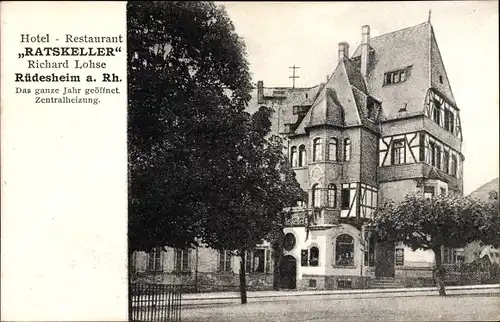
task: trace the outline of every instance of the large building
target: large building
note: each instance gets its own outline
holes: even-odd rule
[[[250,288],[263,289],[272,287],[274,265],[278,265],[281,277],[280,284],[281,288],[314,289],[359,288],[368,287],[381,279],[391,278],[407,281],[424,281],[432,278],[433,252],[414,251],[400,244],[375,244],[363,228],[379,205],[386,200],[401,200],[406,195],[452,193],[462,194],[462,136],[459,111],[453,95],[432,26],[428,21],[421,24],[371,38],[369,26],[363,26],[360,33],[361,43],[351,55],[348,42],[338,43],[338,64],[325,83],[311,88],[267,88],[260,80],[248,108],[251,113],[263,105],[274,108],[273,131],[287,138],[287,153],[301,187],[308,192],[308,201],[293,208],[293,216],[285,230],[284,260],[273,264],[270,245],[263,244],[246,257]],[[195,283],[201,288],[220,289],[238,286],[238,259],[221,252],[204,248],[190,251],[180,250],[137,255],[137,280],[169,282]]]

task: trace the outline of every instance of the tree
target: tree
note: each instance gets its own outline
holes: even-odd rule
[[[463,197],[456,195],[442,195],[431,198],[425,198],[421,196],[411,196],[398,203],[390,201],[378,209],[373,219],[368,226],[378,240],[400,241],[412,249],[433,250],[435,257],[435,276],[436,282],[439,287],[439,294],[445,297],[444,276],[444,268],[442,264],[441,251],[442,247],[460,248],[471,242],[479,240],[489,243],[494,241],[499,232],[498,215],[495,223],[493,212],[481,201],[467,197]]]
[[[263,106],[253,115],[248,115],[247,121],[244,125],[246,135],[245,140],[234,147],[234,158],[238,160],[227,174],[228,180],[224,189],[219,194],[219,198],[213,200],[212,206],[207,213],[208,219],[203,241],[213,248],[231,250],[240,257],[240,277],[241,299],[242,304],[246,304],[246,276],[245,268],[247,252],[266,239],[275,245],[280,243],[282,232],[286,220],[290,214],[290,207],[295,205],[297,201],[305,199],[305,193],[300,187],[286,157],[283,153],[283,146],[281,138],[273,135],[269,136],[271,125],[270,118],[272,110]]]
[[[234,27],[223,8],[209,2],[189,2],[133,1],[127,3],[128,44],[128,120],[129,178],[129,251],[150,249],[156,246],[188,247],[197,244],[197,237],[201,236],[205,222],[206,202],[216,197],[226,180],[224,175],[231,166],[228,155],[233,147],[244,139],[241,125],[245,120],[244,105],[250,98],[251,85],[244,44],[235,32]]]
[[[251,85],[243,40],[238,37],[224,9],[209,2],[134,2],[127,3],[128,37],[128,76],[129,210],[129,252],[163,246],[182,248],[197,245],[199,240],[216,249],[234,250],[242,258],[240,274],[242,289],[242,302],[246,302],[245,253],[266,237],[271,238],[283,228],[287,213],[284,207],[293,205],[303,194],[283,154],[283,146],[280,137],[269,136],[271,110],[265,106],[252,115],[243,111],[250,98]]]
[[[489,199],[484,204],[485,209],[480,223],[480,240],[483,244],[490,245],[496,248],[500,248],[500,210],[498,196],[498,191],[491,191],[489,195]]]

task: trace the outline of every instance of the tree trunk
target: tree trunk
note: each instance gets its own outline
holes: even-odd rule
[[[241,304],[245,304],[247,303],[246,282],[246,275],[245,268],[246,264],[245,255],[245,251],[241,251],[240,254],[241,261],[240,262],[240,271],[239,275],[240,279],[240,286],[241,300]]]
[[[282,242],[284,234],[280,234],[279,237],[280,239],[275,241],[273,244],[273,259],[274,263],[273,276],[273,289],[278,291],[281,285],[280,266],[281,260],[283,253],[283,246]]]
[[[439,295],[442,296],[446,296],[444,281],[445,276],[444,275],[444,268],[442,264],[441,251],[441,247],[438,247],[433,249],[435,256],[435,266],[434,273],[436,286],[438,286],[439,290]]]

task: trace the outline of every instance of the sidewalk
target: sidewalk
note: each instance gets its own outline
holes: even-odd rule
[[[247,296],[248,302],[286,301],[293,300],[305,300],[320,296],[331,299],[387,297],[435,296],[439,296],[437,287],[424,287],[420,288],[368,289],[342,290],[320,290],[316,291],[312,290],[304,291],[289,290],[277,291],[251,291],[247,292]],[[213,293],[195,293],[182,295],[182,303],[183,307],[194,307],[215,305],[236,304],[240,303],[240,292],[215,292]],[[489,285],[448,286],[446,289],[448,295],[500,294],[500,284],[493,284]]]

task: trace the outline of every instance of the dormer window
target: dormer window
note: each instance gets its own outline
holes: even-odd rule
[[[367,101],[367,118],[370,120],[375,121],[377,116],[377,112],[378,112],[380,106],[378,102],[372,98],[368,96]]]
[[[411,66],[410,66],[403,69],[387,72],[384,75],[384,86],[404,82],[410,77],[411,73]]]

